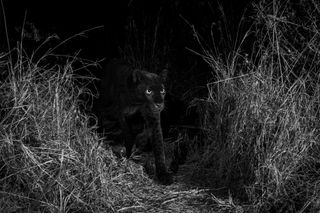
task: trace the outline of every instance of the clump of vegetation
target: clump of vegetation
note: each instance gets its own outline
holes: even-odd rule
[[[36,51],[31,55],[27,55],[22,46],[19,45],[8,53],[1,53],[0,64],[1,79],[0,84],[0,174],[0,212],[26,212],[30,211],[51,212],[109,212],[132,204],[133,196],[128,193],[130,183],[149,182],[141,167],[126,161],[117,161],[112,153],[108,148],[103,146],[102,139],[96,132],[96,118],[92,115],[84,113],[89,106],[93,95],[87,88],[94,78],[88,73],[84,76],[78,74],[77,70],[84,70],[96,64],[74,56],[57,56],[50,50],[39,58]]]
[[[199,53],[212,69],[216,80],[208,84],[208,97],[204,100],[195,100],[202,113],[202,128],[206,138],[203,144],[203,148],[193,171],[193,177],[201,176],[203,184],[213,186],[223,186],[231,190],[231,194],[247,202],[254,212],[267,212],[276,210],[278,212],[305,212],[319,210],[320,179],[319,166],[320,155],[319,142],[320,131],[319,118],[319,99],[320,95],[318,70],[319,66],[319,12],[320,4],[314,1],[300,1],[297,5],[289,1],[262,1],[254,6],[256,13],[253,18],[253,25],[241,39],[231,45],[233,48],[228,55],[220,55],[218,43],[211,49],[197,37],[203,52]],[[242,51],[242,47],[248,39],[253,45],[251,55]]]

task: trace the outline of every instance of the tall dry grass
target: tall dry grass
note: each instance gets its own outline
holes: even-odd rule
[[[198,100],[198,105],[202,112],[202,128],[206,136],[201,155],[193,173],[193,177],[201,177],[203,184],[229,189],[232,195],[247,202],[252,212],[313,212],[319,210],[320,176],[319,170],[320,154],[319,136],[320,130],[319,119],[319,77],[318,70],[320,53],[318,49],[319,33],[318,21],[320,4],[314,1],[300,1],[298,5],[290,1],[265,1],[254,5],[255,11],[253,18],[253,24],[229,53],[222,58],[216,43],[211,49],[197,37],[202,51],[197,52],[208,64],[214,73],[215,81],[207,83],[208,97],[204,100]],[[248,39],[253,45],[253,50],[251,54],[247,54],[242,51],[243,45]]]
[[[29,55],[22,45],[22,39],[15,48],[6,53],[1,53],[0,58],[0,187],[0,212],[112,212],[127,206],[133,205],[135,196],[128,191],[133,181],[148,183],[141,167],[126,161],[117,161],[111,151],[101,143],[103,139],[97,133],[96,120],[95,116],[85,113],[90,105],[93,94],[88,88],[94,79],[88,70],[97,63],[84,60],[76,56],[59,56],[53,52],[67,41],[61,42],[56,48],[40,51],[51,40],[49,38]],[[40,56],[38,52],[46,52]],[[80,71],[86,75],[78,75]]]

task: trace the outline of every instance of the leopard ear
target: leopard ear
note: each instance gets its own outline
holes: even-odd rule
[[[166,79],[168,74],[168,69],[166,68],[162,70],[159,74],[159,76],[163,82],[167,80]]]
[[[141,74],[139,70],[137,69],[132,70],[132,73],[128,76],[127,81],[126,83],[129,88],[135,87],[135,86],[141,82]]]
[[[141,81],[142,77],[142,74],[140,70],[136,69],[134,71],[133,69],[132,75],[132,79],[133,83],[137,83]]]

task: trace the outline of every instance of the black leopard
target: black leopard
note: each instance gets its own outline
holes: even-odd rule
[[[125,147],[125,155],[129,158],[133,155],[143,151],[146,147],[150,146],[154,155],[156,175],[159,181],[163,184],[172,184],[172,176],[166,166],[165,160],[164,145],[161,124],[160,114],[164,107],[164,101],[166,93],[164,84],[168,69],[164,69],[159,75],[140,69],[136,69],[125,62],[121,60],[112,60],[107,66],[105,76],[102,78],[100,92],[99,105],[98,109],[99,113],[100,126],[101,126],[114,147]]]

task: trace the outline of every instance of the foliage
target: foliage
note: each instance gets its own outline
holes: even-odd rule
[[[254,6],[256,12],[253,18],[253,24],[239,41],[250,40],[253,45],[253,50],[250,55],[242,52],[242,42],[224,58],[199,40],[202,51],[199,53],[212,69],[216,80],[207,84],[209,98],[195,102],[202,111],[202,128],[206,136],[201,157],[194,171],[194,175],[202,173],[206,177],[203,182],[212,186],[219,185],[231,189],[234,195],[249,202],[254,212],[285,211],[293,212],[316,211],[319,207],[319,145],[319,96],[318,75],[319,59],[318,42],[319,32],[318,21],[320,4],[314,1],[302,1],[296,4],[290,1],[262,1]],[[302,14],[299,19],[297,13]]]

